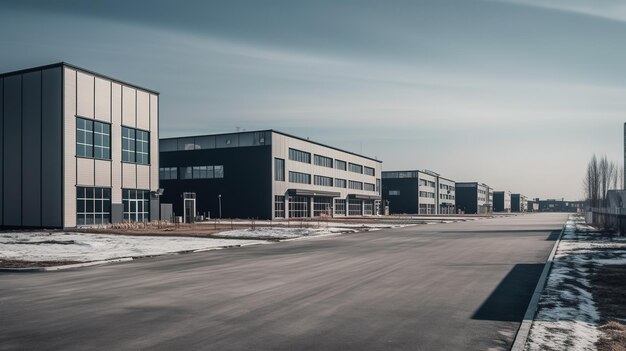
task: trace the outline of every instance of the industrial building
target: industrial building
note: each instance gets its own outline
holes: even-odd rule
[[[528,210],[528,202],[527,197],[521,194],[511,194],[511,212],[527,212]]]
[[[456,182],[456,201],[455,203],[457,211],[464,214],[488,214],[492,212],[492,201],[493,197],[492,190],[489,186],[483,183],[473,182]]]
[[[570,201],[562,199],[546,199],[542,200],[538,199],[533,200],[538,203],[540,212],[580,212],[584,210],[585,206],[585,201]]]
[[[382,172],[383,202],[389,209],[389,214],[451,214],[456,213],[455,198],[456,200],[456,187],[454,181],[443,177],[437,173],[425,170],[413,170],[411,171],[386,171]]]
[[[127,83],[65,63],[58,63],[24,70],[0,74],[0,123],[3,127],[0,134],[0,226],[5,227],[70,227],[127,221],[146,221],[158,217],[158,199],[155,195],[158,187],[158,92]]]
[[[183,216],[187,222],[199,215],[215,218],[255,218],[264,219],[330,216],[367,216],[379,213],[381,161],[273,130],[263,130],[222,134],[160,139],[160,185],[165,190],[160,202],[173,204],[174,216]]]
[[[493,212],[511,212],[511,193],[508,191],[493,191]]]

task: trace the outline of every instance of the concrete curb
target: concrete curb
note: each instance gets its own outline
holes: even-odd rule
[[[523,351],[534,319],[537,311],[539,299],[547,281],[549,273],[550,273],[555,255],[559,245],[568,221],[569,221],[569,216],[566,223],[563,227],[554,245],[542,272],[527,309],[522,322],[514,340],[511,351]]]

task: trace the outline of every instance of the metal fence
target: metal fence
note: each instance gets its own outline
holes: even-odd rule
[[[585,213],[585,219],[586,223],[602,228],[613,230],[620,235],[626,235],[626,208],[589,208]]]

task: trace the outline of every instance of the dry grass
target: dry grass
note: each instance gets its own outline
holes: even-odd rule
[[[602,326],[599,328],[602,333],[597,343],[597,347],[599,351],[626,351],[626,317],[626,265],[602,265],[595,268],[592,277],[592,286],[594,298],[597,304],[602,320],[601,319]]]
[[[22,268],[43,267],[47,267],[65,265],[80,263],[84,263],[77,261],[28,261],[12,260],[0,259],[0,268]]]

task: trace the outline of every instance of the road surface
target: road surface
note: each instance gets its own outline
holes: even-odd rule
[[[546,259],[568,215],[543,213],[459,223],[426,225],[175,256],[149,258],[132,262],[55,272],[33,273],[0,273],[0,349],[33,350],[47,349],[66,350],[104,349],[113,350],[417,350],[509,350]]]

